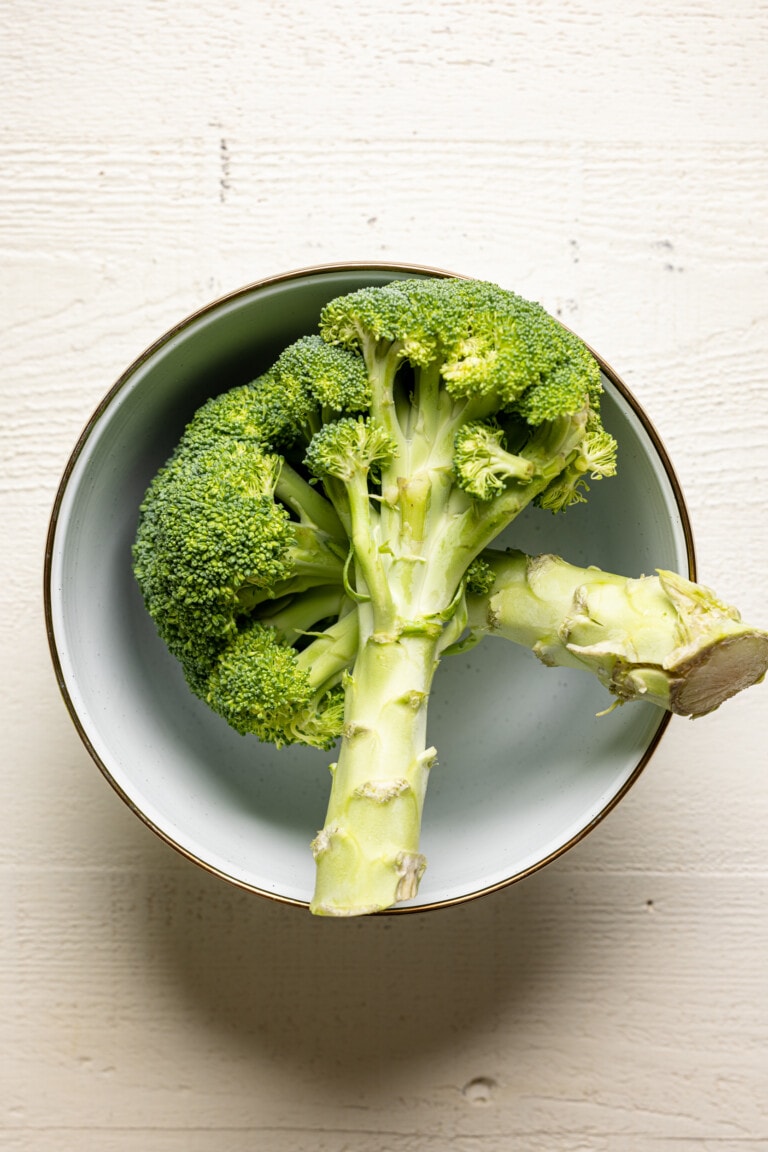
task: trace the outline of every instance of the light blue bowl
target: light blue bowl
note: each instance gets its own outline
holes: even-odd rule
[[[370,264],[347,264],[306,269],[271,278],[228,295],[184,320],[139,357],[107,394],[76,444],[55,500],[46,555],[46,618],[54,666],[71,717],[96,764],[130,807],[167,842],[201,866],[242,887],[300,906],[308,904],[314,880],[310,842],[325,817],[331,754],[296,748],[277,750],[237,734],[189,692],[178,666],[159,640],[132,577],[130,553],[140,500],[152,476],[170,453],[190,415],[207,397],[259,375],[287,343],[315,329],[322,305],[336,295],[403,276],[446,274],[430,268]],[[632,704],[597,719],[610,700],[597,682],[583,673],[543,668],[530,653],[490,638],[468,654],[445,659],[438,673],[429,715],[429,741],[439,749],[425,808],[422,848],[430,862],[418,897],[403,908],[426,909],[465,900],[512,882],[558,856],[592,829],[633,784],[663,733],[669,716],[649,704]],[[600,360],[605,379],[604,420],[620,447],[619,476],[592,486],[589,501],[558,517],[536,510],[525,513],[501,540],[532,553],[555,551],[569,560],[635,576],[663,567],[695,578],[692,537],[681,491],[665,451],[638,403],[612,370]]]

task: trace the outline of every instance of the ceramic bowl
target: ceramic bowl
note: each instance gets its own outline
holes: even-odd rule
[[[370,264],[317,267],[274,277],[233,292],[177,324],[134,362],[105,396],[74,448],[55,501],[46,554],[46,617],[52,656],[65,701],[84,744],[110,784],[139,817],[190,860],[242,887],[294,905],[307,905],[314,881],[310,841],[325,819],[331,754],[300,748],[275,749],[238,734],[190,693],[175,662],[157,636],[131,574],[131,548],[141,496],[195,409],[210,395],[254,378],[296,337],[314,330],[323,304],[336,295],[400,277],[445,274],[430,268]],[[590,831],[626,792],[641,771],[661,736],[669,716],[649,704],[632,704],[596,718],[611,700],[588,674],[543,668],[531,654],[498,639],[488,639],[466,655],[447,658],[438,672],[429,714],[429,741],[439,749],[425,807],[422,847],[429,863],[418,896],[402,910],[427,909],[463,901],[517,880],[558,856]],[[620,444],[619,475],[593,486],[589,500],[559,517],[531,509],[502,539],[532,553],[555,551],[575,562],[636,576],[662,566],[694,578],[691,533],[681,492],[666,454],[646,415],[614,371],[598,357],[605,377],[604,422]]]

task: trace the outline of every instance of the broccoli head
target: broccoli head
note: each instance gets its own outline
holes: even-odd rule
[[[427,705],[438,661],[493,629],[477,622],[485,604],[499,602],[499,557],[487,549],[528,504],[558,513],[585,499],[589,483],[614,474],[617,448],[600,417],[601,375],[587,347],[536,304],[494,284],[461,279],[413,278],[353,292],[330,301],[321,312],[318,331],[295,340],[257,379],[214,396],[194,415],[169,461],[152,481],[143,501],[134,551],[134,570],[149,612],[196,693],[240,732],[274,744],[338,745],[326,822],[313,842],[317,882],[311,910],[320,915],[351,915],[383,909],[414,896],[426,863],[418,848],[422,809],[434,749],[427,744]]]

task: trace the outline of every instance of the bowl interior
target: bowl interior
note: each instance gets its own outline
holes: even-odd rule
[[[72,457],[54,511],[47,569],[49,630],[55,662],[73,719],[98,764],[129,804],[167,840],[200,863],[239,884],[291,901],[308,903],[314,878],[309,842],[323,822],[333,755],[300,748],[274,749],[238,735],[188,691],[177,664],[159,640],[132,577],[130,553],[140,500],[152,476],[169,454],[188,418],[207,397],[258,375],[292,339],[315,329],[322,304],[341,293],[415,272],[353,267],[288,276],[232,295],[182,324],[131,368],[103,402]],[[611,698],[586,674],[543,668],[530,653],[489,638],[469,653],[445,659],[438,673],[429,714],[429,740],[439,749],[425,808],[423,844],[429,863],[415,907],[463,899],[514,879],[562,851],[603,815],[635,778],[667,721],[652,705],[632,704],[597,719]],[[558,517],[536,510],[525,513],[501,540],[531,552],[556,551],[569,560],[635,576],[662,567],[689,574],[693,556],[685,512],[673,474],[647,422],[627,392],[606,367],[604,421],[621,446],[619,476],[593,485],[589,500]]]

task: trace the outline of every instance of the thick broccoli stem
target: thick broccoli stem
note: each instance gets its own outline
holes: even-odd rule
[[[333,784],[325,825],[313,843],[316,866],[316,887],[310,910],[316,915],[351,916],[379,911],[415,896],[426,862],[418,850],[424,796],[435,749],[425,749],[427,700],[437,662],[438,638],[430,628],[419,634],[405,634],[386,640],[376,633],[364,640],[346,685],[345,724],[338,763],[332,766]]]
[[[349,507],[355,587],[347,590],[357,599],[358,649],[351,670],[345,675],[344,721],[339,759],[335,765],[326,822],[313,844],[316,863],[316,888],[310,910],[319,915],[352,916],[378,911],[415,896],[426,863],[418,850],[424,794],[434,751],[426,748],[426,705],[437,661],[443,621],[427,619],[412,572],[422,558],[409,553],[419,545],[430,496],[429,484],[414,485],[402,461],[393,485],[397,506],[407,509],[399,530],[382,538],[382,516],[372,505],[368,484],[370,453],[378,425],[370,425],[371,440],[356,439],[362,429],[339,426],[338,440],[324,456],[316,451],[316,459],[343,479]],[[409,555],[398,556],[401,546]]]
[[[536,477],[478,508],[464,492],[454,493],[450,465],[457,406],[451,403],[442,414],[442,422],[428,419],[421,405],[414,408],[410,428],[416,439],[383,465],[380,512],[371,508],[367,468],[355,467],[344,456],[329,463],[344,478],[351,518],[351,537],[358,581],[360,650],[346,681],[343,738],[324,827],[315,840],[316,890],[310,909],[316,914],[353,916],[378,911],[415,896],[426,863],[418,850],[423,799],[434,750],[426,748],[426,705],[447,624],[455,613],[466,568],[478,551],[566,466],[570,451],[581,439],[585,417],[578,413],[537,434],[531,445]],[[425,453],[421,439],[428,424],[432,447]],[[425,387],[420,390],[434,408],[433,389]]]
[[[334,432],[320,433],[309,448],[310,467],[343,483],[356,581],[346,591],[358,601],[359,653],[345,679],[344,727],[325,825],[314,842],[316,887],[310,910],[319,915],[353,916],[378,911],[415,896],[425,862],[418,849],[423,800],[434,749],[426,748],[426,705],[437,663],[462,597],[465,570],[480,550],[565,468],[583,436],[588,409],[555,420],[535,431],[526,447],[532,474],[481,505],[455,487],[452,467],[454,436],[463,419],[479,417],[484,401],[438,401],[438,372],[417,372],[411,408],[403,408],[401,390],[393,389],[394,354],[369,347],[366,355],[372,387],[372,420],[364,425],[340,422]],[[380,463],[381,496],[369,489],[370,462]],[[389,439],[387,452],[374,447],[381,428]]]
[[[553,555],[530,557],[518,551],[500,553],[487,550],[483,555],[496,576],[489,594],[467,596],[468,626],[476,633],[502,636],[530,648],[545,665],[585,669],[593,673],[619,701],[646,700],[674,713],[695,717],[711,712],[729,697],[762,679],[768,669],[768,634],[742,624],[738,611],[716,599],[711,591],[669,571],[633,579],[591,568],[579,568]]]

